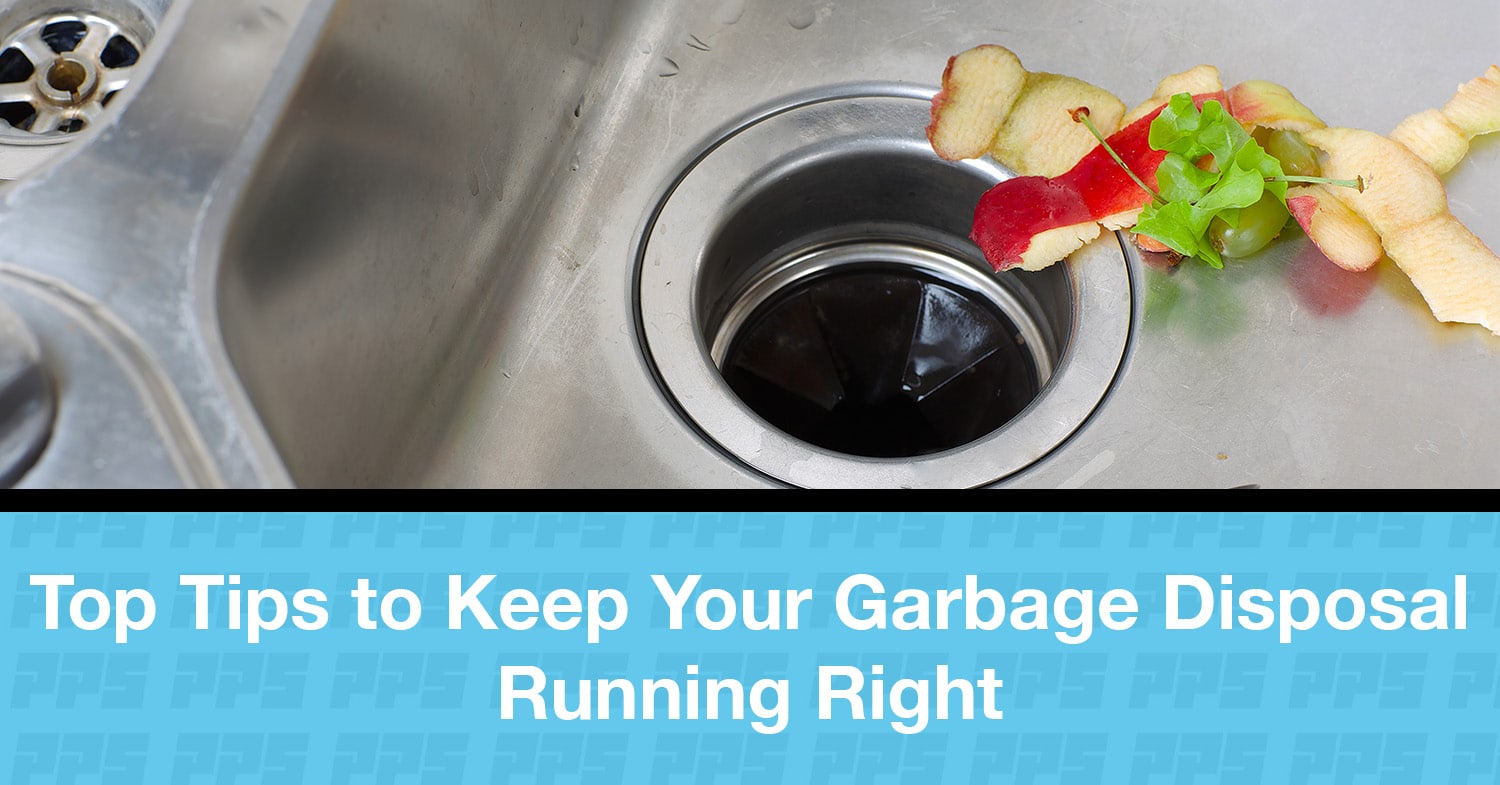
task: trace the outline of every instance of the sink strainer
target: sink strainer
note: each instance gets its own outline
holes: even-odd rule
[[[994,483],[1036,462],[1076,431],[1108,392],[1125,351],[1131,320],[1131,282],[1121,242],[1110,235],[1046,271],[993,273],[967,235],[978,196],[1009,173],[987,163],[942,161],[924,139],[931,95],[896,88],[851,95],[812,97],[748,121],[708,147],[665,196],[643,240],[638,271],[638,318],[647,353],[664,389],[689,421],[730,455],[776,480],[809,487],[970,487]]]
[[[0,55],[0,115],[14,136],[18,131],[31,136],[58,137],[77,132],[96,122],[110,101],[128,84],[143,47],[141,41],[114,21],[95,14],[55,14],[32,21],[5,39]]]

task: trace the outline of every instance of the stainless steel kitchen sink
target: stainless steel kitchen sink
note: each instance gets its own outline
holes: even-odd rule
[[[1500,486],[1500,339],[1480,327],[1437,324],[1413,287],[1388,260],[1364,275],[1337,270],[1295,231],[1258,257],[1220,272],[1192,264],[1159,270],[1108,233],[1052,278],[1000,279],[1026,313],[1010,333],[1046,343],[1024,410],[966,447],[943,442],[908,455],[848,454],[772,427],[715,372],[728,350],[713,344],[738,295],[781,270],[824,268],[856,248],[897,265],[938,254],[920,285],[964,288],[966,198],[918,186],[880,195],[881,183],[951,178],[960,192],[1007,175],[988,163],[947,171],[923,147],[921,108],[951,55],[983,42],[1009,46],[1029,69],[1082,77],[1135,104],[1165,75],[1203,62],[1218,66],[1227,83],[1260,78],[1284,84],[1331,124],[1389,132],[1405,115],[1439,105],[1500,57],[1500,7],[1488,0],[1372,8],[1350,0],[1303,4],[1014,2],[843,0],[178,0],[167,6],[124,91],[87,132],[0,189],[0,298],[28,328],[51,382],[52,428],[19,486],[558,486],[997,485],[1001,487]],[[1500,247],[1500,140],[1485,138],[1446,180],[1452,211],[1492,248]],[[799,210],[782,203],[805,192],[834,199]],[[868,211],[830,208],[873,190]],[[93,12],[59,3],[43,12]]]

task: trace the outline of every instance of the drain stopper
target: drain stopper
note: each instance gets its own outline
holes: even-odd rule
[[[75,133],[97,121],[112,98],[129,83],[142,48],[138,39],[116,22],[95,14],[64,14],[35,19],[4,40],[0,53],[0,117],[14,129],[32,136],[57,136]]]

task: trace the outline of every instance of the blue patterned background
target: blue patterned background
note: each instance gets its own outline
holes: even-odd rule
[[[1019,783],[1459,785],[1500,782],[1500,517],[1495,514],[629,514],[0,514],[0,782],[28,784],[444,783]],[[1315,629],[1279,645],[1275,631],[1164,631],[1163,575],[1233,573],[1236,588],[1451,588],[1455,572],[1468,574],[1468,631],[1435,632]],[[848,631],[833,614],[833,592],[846,576],[864,571],[880,577],[888,590],[956,588],[970,572],[995,590],[1130,589],[1141,601],[1139,620],[1130,631],[1095,630],[1081,646],[1062,645],[1049,631]],[[535,664],[555,679],[681,677],[691,663],[706,677],[790,680],[790,726],[779,736],[754,733],[749,721],[500,720],[499,667]],[[934,721],[919,735],[898,735],[886,721],[817,720],[817,667],[882,664],[886,679],[930,678],[942,663],[964,678],[995,668],[1004,720]],[[506,589],[621,589],[630,602],[628,623],[589,646],[584,631],[447,629],[448,575],[498,574],[487,607]],[[798,631],[671,630],[650,576],[703,573],[701,589],[813,588]],[[274,629],[252,646],[215,603],[210,631],[194,630],[194,590],[178,586],[179,573],[238,573],[242,588],[323,589],[331,621],[322,630]],[[156,623],[117,646],[112,623],[94,633],[68,628],[66,598],[86,586],[106,591],[147,587],[158,601]],[[348,593],[362,576],[380,591],[409,588],[422,599],[422,622],[408,632],[359,630]],[[30,574],[75,573],[78,585],[63,589],[63,630],[44,630],[44,594]]]

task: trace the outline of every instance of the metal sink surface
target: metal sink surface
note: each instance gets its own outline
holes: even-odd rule
[[[848,0],[178,0],[166,7],[126,91],[103,119],[40,166],[0,185],[0,299],[33,333],[56,396],[52,433],[19,487],[161,486],[768,487],[792,484],[728,453],[660,380],[642,332],[691,328],[686,313],[638,311],[642,246],[666,194],[719,139],[788,108],[838,97],[932,95],[949,56],[984,42],[1010,47],[1030,70],[1071,75],[1109,90],[1130,106],[1148,97],[1161,77],[1204,62],[1218,67],[1226,84],[1257,78],[1284,84],[1331,125],[1389,132],[1403,117],[1441,104],[1500,57],[1500,4],[1484,0],[1440,4],[1055,2]],[[1412,285],[1388,259],[1365,275],[1338,271],[1296,230],[1263,253],[1220,272],[1189,263],[1169,273],[1128,254],[1128,344],[1103,397],[1080,426],[1030,465],[975,484],[1004,488],[1500,486],[1500,339],[1479,326],[1438,324]],[[1467,159],[1445,178],[1451,211],[1491,248],[1500,248],[1500,139],[1477,138]],[[0,22],[21,25],[21,5],[0,3]]]

